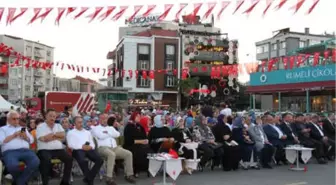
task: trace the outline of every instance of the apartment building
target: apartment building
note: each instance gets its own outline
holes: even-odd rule
[[[26,98],[37,96],[38,92],[47,91],[52,90],[53,80],[53,71],[51,68],[50,70],[34,69],[32,67],[26,68],[22,65],[22,61],[20,61],[21,66],[13,67],[9,67],[7,75],[0,75],[0,84],[2,88],[0,90],[0,94],[5,98],[11,102],[17,102]],[[21,38],[8,35],[0,35],[0,43],[3,43],[14,49],[14,50],[23,55],[37,61],[44,61],[54,62],[54,48],[50,46],[43,44],[39,42],[32,41]],[[10,64],[14,63],[15,59],[14,57],[7,57],[0,54],[0,62],[5,62]]]
[[[334,38],[336,36],[333,34],[316,34],[310,33],[310,28],[305,28],[303,32],[295,32],[290,30],[290,28],[287,28],[272,32],[275,35],[262,41],[255,42],[256,50],[256,59],[260,61],[268,61],[269,59],[281,57],[289,55],[298,48],[302,48],[310,46],[317,44],[320,44],[327,40]],[[278,62],[276,67],[279,69],[284,69],[283,62]],[[267,70],[265,66],[265,70]]]

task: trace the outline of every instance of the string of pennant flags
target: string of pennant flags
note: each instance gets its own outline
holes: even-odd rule
[[[117,21],[127,14],[128,10],[132,14],[126,19],[131,20],[138,16],[142,16],[145,17],[150,15],[154,11],[161,8],[155,4],[152,5],[119,6],[79,7],[37,7],[33,8],[23,7],[18,8],[14,7],[0,7],[0,24],[5,23],[6,25],[10,25],[27,14],[32,11],[28,24],[32,24],[38,20],[42,23],[52,12],[56,11],[55,25],[59,25],[62,18],[71,17],[75,20],[85,17],[91,22],[94,21],[104,21],[110,19],[110,20]],[[285,5],[294,2],[288,10],[294,11],[294,14],[298,12],[306,1],[309,1],[309,8],[306,12],[306,14],[310,14],[318,4],[320,0],[231,0],[233,1],[226,0],[221,2],[195,3],[191,4],[187,3],[181,3],[177,5],[171,4],[166,4],[163,6],[163,10],[160,14],[159,21],[165,20],[167,16],[171,13],[173,8],[176,7],[175,19],[178,20],[178,19],[187,6],[193,6],[193,10],[187,15],[196,17],[201,9],[205,10],[202,18],[207,18],[212,14],[216,15],[217,19],[221,19],[222,14],[229,6],[233,6],[233,15],[242,10],[242,14],[249,15],[254,10],[256,6],[264,6],[262,14],[264,17],[273,5],[274,7],[274,11],[282,10]],[[246,5],[245,9],[242,8]]]
[[[8,68],[18,67],[23,66],[28,69],[29,68],[48,70],[52,69],[53,67],[57,67],[61,70],[65,70],[65,69],[80,73],[88,72],[89,73],[100,74],[103,76],[110,76],[116,73],[121,73],[122,77],[128,76],[129,78],[136,77],[139,75],[146,79],[147,77],[154,80],[155,73],[168,74],[176,76],[178,72],[178,69],[171,69],[169,70],[165,69],[147,70],[113,69],[109,69],[97,67],[91,67],[72,64],[61,62],[39,61],[31,59],[30,57],[24,56],[14,50],[10,47],[3,43],[0,43],[0,54],[9,57],[14,57],[15,59],[13,63],[9,64],[5,62],[0,63],[0,73],[8,73]],[[249,63],[247,64],[225,65],[219,65],[215,68],[207,67],[202,67],[202,72],[209,72],[211,69],[211,75],[216,69],[216,71],[220,70],[223,76],[233,75],[237,75],[243,72],[244,67],[248,73],[256,71],[258,63]],[[182,79],[186,79],[190,71],[189,68],[181,69],[181,75]],[[198,71],[198,68],[192,68],[193,72]]]

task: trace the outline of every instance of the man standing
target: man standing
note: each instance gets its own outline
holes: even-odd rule
[[[64,150],[62,142],[65,140],[65,132],[61,124],[55,124],[56,116],[56,112],[52,109],[48,109],[46,112],[46,121],[38,126],[36,132],[38,155],[41,162],[40,167],[40,171],[42,179],[42,185],[48,185],[50,173],[50,169],[52,168],[51,160],[55,158],[61,160],[64,164],[63,175],[61,185],[69,185],[72,167],[72,157]]]
[[[0,143],[3,156],[3,160],[6,168],[8,172],[12,175],[14,180],[17,185],[25,185],[30,179],[38,169],[40,162],[34,151],[30,150],[29,147],[34,141],[34,139],[26,129],[19,126],[19,114],[14,111],[10,111],[7,115],[7,125],[0,128]],[[22,172],[20,169],[20,162],[22,162],[26,165]]]
[[[116,138],[120,137],[120,134],[112,125],[108,125],[108,114],[100,114],[100,125],[92,128],[92,133],[94,137],[97,141],[98,149],[99,154],[104,158],[107,159],[107,165],[106,180],[108,185],[117,185],[113,179],[113,173],[116,159],[123,159],[124,161],[125,176],[125,180],[131,183],[135,183],[135,179],[133,177],[133,158],[131,152],[122,148],[121,146],[117,146]],[[114,119],[113,117],[109,119]]]
[[[95,145],[91,133],[83,128],[83,120],[80,116],[76,116],[75,118],[74,116],[74,122],[75,128],[68,133],[67,136],[67,143],[69,148],[72,149],[72,156],[75,158],[79,165],[84,175],[84,179],[83,180],[86,184],[91,185],[95,184],[94,183],[94,178],[95,178],[104,162],[103,160],[96,151],[95,149]],[[94,163],[94,165],[89,171],[89,167],[86,158],[87,158]]]

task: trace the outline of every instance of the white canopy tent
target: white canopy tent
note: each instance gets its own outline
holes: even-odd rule
[[[6,100],[0,95],[0,111],[10,111],[12,106],[14,109],[15,110],[20,107],[15,105],[14,105],[9,102]],[[21,112],[25,112],[26,111],[23,107],[19,108],[21,109]]]

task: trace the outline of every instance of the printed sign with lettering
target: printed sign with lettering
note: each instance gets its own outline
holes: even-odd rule
[[[131,20],[126,19],[125,22],[126,25],[133,26],[145,26],[157,23],[159,22],[159,17],[161,16],[157,15],[148,15],[150,16],[145,16],[147,17],[141,16],[135,17]]]
[[[302,83],[309,82],[330,81],[335,80],[336,76],[335,64],[330,64],[330,65],[311,67],[307,67],[292,69],[294,70],[280,70],[268,72],[263,73],[261,72],[254,73],[250,75],[250,86],[271,85],[281,84]]]

